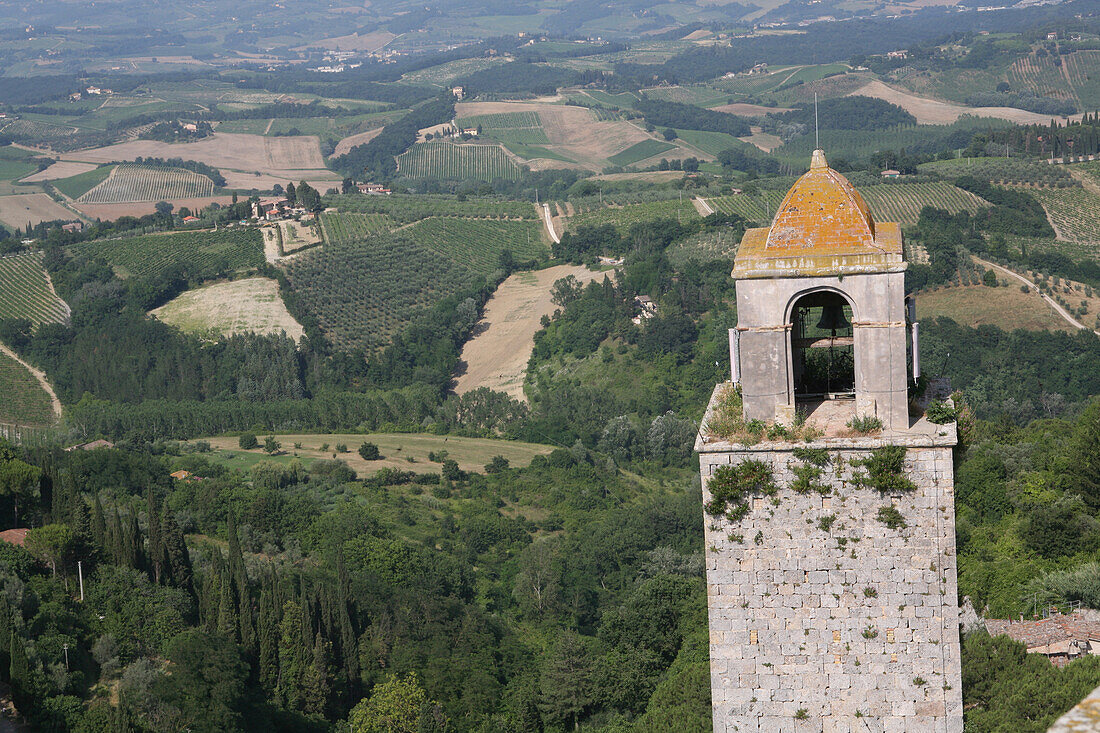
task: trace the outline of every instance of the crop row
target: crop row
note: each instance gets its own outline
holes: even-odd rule
[[[44,426],[54,423],[54,416],[49,396],[29,371],[13,359],[0,352],[0,393],[4,394],[0,402],[0,422],[36,426]]]
[[[400,175],[415,178],[437,178],[457,180],[472,180],[491,181],[498,178],[515,179],[519,174],[519,168],[503,151],[499,145],[470,144],[456,144],[448,142],[416,143],[411,149],[397,157]]]
[[[541,128],[542,124],[537,112],[529,111],[519,112],[493,113],[473,116],[456,120],[457,126],[464,129],[480,127],[485,131],[503,129],[528,128]]]
[[[1100,197],[1085,188],[1072,188],[1056,190],[1041,190],[1033,193],[1043,205],[1051,224],[1061,236],[1076,242],[1095,246],[1100,245],[1100,219],[1097,214],[1100,210]]]
[[[636,223],[664,218],[675,219],[683,222],[700,218],[692,203],[687,198],[682,201],[674,200],[657,201],[618,207],[607,207],[576,214],[569,220],[568,229],[574,230],[583,225],[598,226],[609,224],[624,232]]]
[[[25,318],[36,324],[65,321],[68,317],[68,306],[53,292],[42,264],[42,252],[0,257],[0,319],[15,318]]]
[[[215,232],[189,232],[128,237],[115,240],[100,240],[77,245],[73,251],[84,257],[101,257],[125,274],[141,278],[158,278],[171,274],[179,274],[189,279],[204,279],[246,267],[258,267],[264,263],[262,236],[257,229],[229,229]]]
[[[876,220],[898,222],[905,225],[916,225],[921,209],[927,206],[931,206],[954,213],[962,211],[976,212],[990,204],[976,195],[945,182],[925,182],[909,184],[887,184],[863,187],[859,190]]]
[[[331,213],[325,213],[320,216],[325,243],[338,245],[361,239],[365,237],[390,231],[395,227],[394,221],[389,217],[383,214]]]
[[[448,216],[468,218],[480,218],[537,219],[539,214],[530,202],[482,198],[463,201],[453,196],[404,195],[396,194],[388,196],[360,195],[326,196],[326,204],[336,207],[342,212],[385,214],[398,223],[407,223],[434,216]]]
[[[1022,184],[1059,187],[1076,185],[1075,181],[1063,166],[1058,166],[1036,159],[1004,158],[960,158],[944,161],[936,161],[924,164],[919,167],[920,173],[928,173],[947,178],[970,176],[995,183]]]
[[[417,223],[406,230],[407,235],[421,242],[474,272],[486,274],[498,269],[500,253],[510,249],[515,260],[522,261],[544,257],[547,253],[546,246],[543,241],[541,224],[536,221],[508,221],[468,220],[449,218],[430,218]]]
[[[293,289],[319,321],[322,330],[331,341],[344,348],[360,348],[370,352],[382,348],[417,315],[426,311],[440,299],[471,286],[478,279],[474,272],[414,238],[399,234],[371,236],[339,247],[315,250],[287,264],[287,274]]]
[[[209,178],[189,170],[170,168],[154,168],[124,164],[116,167],[109,177],[80,197],[79,202],[90,204],[156,201],[212,196],[214,192],[214,184]]]

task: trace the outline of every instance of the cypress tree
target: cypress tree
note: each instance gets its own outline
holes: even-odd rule
[[[14,630],[12,610],[5,594],[0,593],[0,639],[5,638],[10,639]],[[0,645],[0,679],[6,681],[10,681],[10,658],[8,645]]]
[[[160,523],[153,490],[151,486],[146,491],[148,536],[148,551],[150,559],[150,568],[152,572],[154,583],[161,584],[165,570],[164,561],[164,550],[162,543]]]
[[[107,530],[104,512],[101,500],[98,491],[94,498],[91,522],[91,532],[93,540],[98,548],[102,551],[106,552],[107,548],[105,544],[107,537]]]
[[[280,625],[280,633],[278,653],[278,680],[276,693],[279,700],[289,709],[299,709],[301,700],[301,688],[300,681],[303,670],[301,628],[302,610],[298,603],[292,600],[286,602],[283,608],[283,616]]]
[[[160,521],[161,531],[161,542],[169,576],[173,585],[194,593],[193,582],[193,571],[189,554],[183,534],[176,521],[173,512],[166,510]]]
[[[258,626],[258,663],[260,684],[267,694],[272,694],[275,690],[278,680],[279,627],[274,605],[273,588],[266,583],[260,595]]]
[[[238,607],[232,591],[232,582],[227,573],[223,572],[219,577],[217,630],[235,642],[239,642],[239,620]]]
[[[9,646],[9,655],[10,659],[9,672],[13,700],[17,708],[25,715],[33,702],[33,681],[31,677],[30,665],[22,638],[14,630],[10,633]]]

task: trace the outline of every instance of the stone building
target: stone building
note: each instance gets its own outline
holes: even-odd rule
[[[956,424],[929,422],[909,393],[919,369],[918,330],[905,300],[902,238],[898,223],[876,222],[858,192],[815,151],[810,170],[789,190],[770,227],[747,230],[735,260],[738,324],[730,333],[731,382],[716,386],[696,443],[704,489],[713,715],[715,733],[771,731],[930,731],[955,733],[963,729],[954,524],[952,451],[956,443]]]

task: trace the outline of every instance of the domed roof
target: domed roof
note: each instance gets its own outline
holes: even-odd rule
[[[798,179],[789,191],[781,204],[773,221],[766,243],[768,249],[778,248],[797,249],[821,247],[831,249],[855,245],[874,246],[875,236],[875,222],[862,197],[843,175],[828,167],[823,151],[815,149],[809,171]]]
[[[747,229],[735,258],[734,278],[801,277],[903,271],[905,266],[900,225],[892,222],[876,222],[861,195],[843,175],[828,167],[823,151],[815,150],[809,171],[798,179],[785,196],[770,227]]]

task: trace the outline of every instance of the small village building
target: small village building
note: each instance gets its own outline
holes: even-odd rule
[[[369,183],[358,184],[357,187],[358,191],[363,194],[374,195],[388,195],[393,192],[380,183],[368,182]]]
[[[1025,620],[999,619],[988,619],[984,621],[986,629],[991,636],[1004,635],[1027,646],[1027,653],[1042,654],[1056,666],[1064,666],[1075,659],[1085,655],[1100,655],[1100,612],[1089,609],[1080,609],[1064,615],[1052,608],[1046,618]]]
[[[902,174],[897,170],[892,169],[889,169],[882,171],[881,176],[888,179],[894,179],[898,178]]]
[[[114,444],[108,440],[99,439],[90,442],[69,447],[65,449],[66,451],[83,450],[93,450],[103,448],[113,448]]]
[[[460,86],[456,86],[451,89],[453,95],[456,99],[460,101],[464,98],[465,94],[464,87]]]
[[[25,545],[26,537],[29,530],[26,528],[15,528],[0,532],[0,541],[21,547]]]
[[[74,221],[73,222],[69,222],[62,225],[62,230],[68,233],[75,233],[83,231],[84,226],[82,221]]]
[[[182,222],[185,224],[192,224],[201,222],[200,218],[192,215],[188,215],[190,216],[183,217]]]
[[[899,59],[903,60],[908,58],[908,50],[896,50],[887,53],[887,58],[892,59]]]

